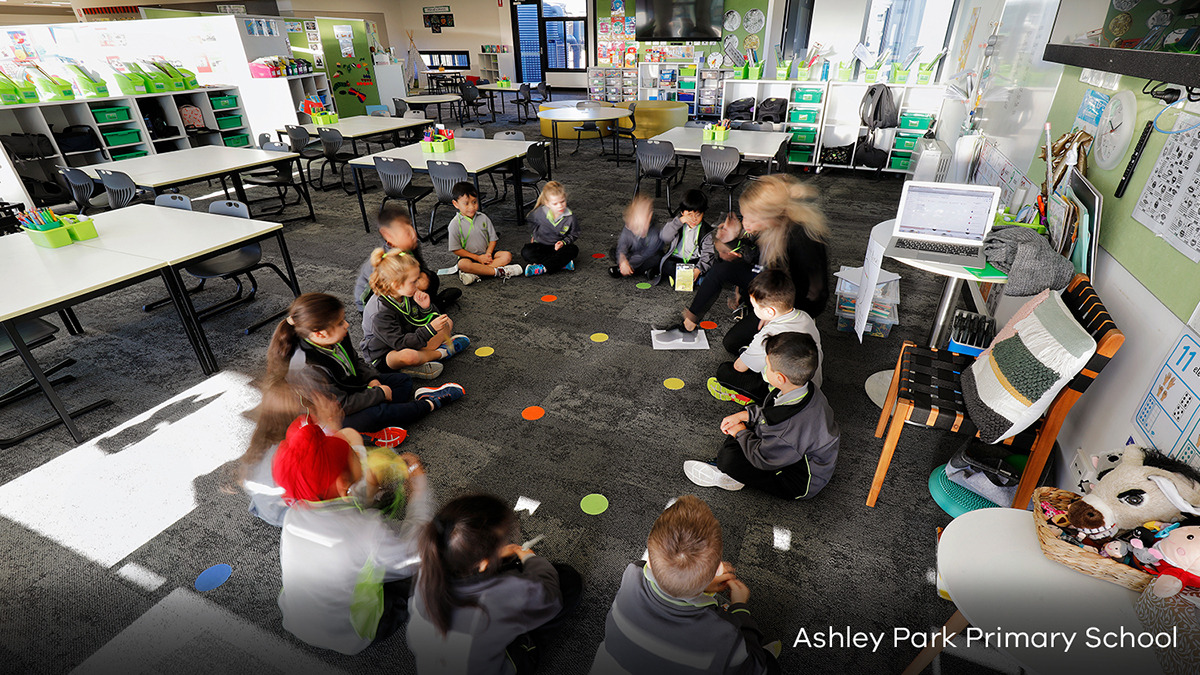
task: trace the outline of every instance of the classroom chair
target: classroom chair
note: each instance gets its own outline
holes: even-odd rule
[[[623,120],[616,120],[613,125],[614,139],[614,152],[616,156],[616,162],[619,167],[623,153],[620,152],[620,138],[629,138],[633,147],[629,157],[635,157],[638,139],[636,135],[637,122],[636,121],[636,114],[637,102],[631,102],[627,108],[632,112],[628,120],[630,126],[623,126]]]
[[[311,165],[313,161],[324,156],[323,150],[319,143],[311,145],[309,141],[311,137],[305,128],[295,125],[284,125],[289,141],[289,151],[300,155],[300,161],[307,160],[306,170],[307,174],[306,182],[312,185],[311,172]]]
[[[281,201],[278,210],[266,212],[265,215],[273,215],[280,214],[289,206],[298,204],[302,201],[307,202],[309,209],[309,217],[315,220],[315,216],[311,199],[304,182],[302,174],[299,184],[293,177],[293,159],[283,159],[270,165],[266,171],[254,172],[243,177],[243,182],[247,184],[275,188],[278,197],[255,200],[251,202],[267,201],[277,198]],[[269,142],[263,145],[263,150],[281,152],[289,152],[289,146],[276,142]],[[288,189],[294,189],[298,195],[296,200],[289,203],[286,199]]]
[[[602,151],[604,142],[601,134],[601,130],[596,121],[584,121],[581,125],[572,127],[577,135],[577,142],[576,147],[571,154],[576,154],[579,150],[583,133],[591,132],[595,132],[597,140],[601,143]],[[596,101],[587,100],[576,102],[576,109],[581,110],[598,109],[602,107],[600,103]]]
[[[431,212],[431,216],[426,241],[432,244],[438,242],[435,230],[436,215],[439,207],[444,205],[453,207],[453,188],[457,183],[471,180],[463,163],[434,160],[428,160],[427,169],[438,200]]]
[[[406,112],[408,111],[408,105],[402,98],[394,97],[393,100],[394,112],[394,116],[399,117],[404,117]]]
[[[127,174],[117,171],[102,169],[97,169],[96,173],[100,178],[108,197],[110,211],[123,208],[133,202],[138,193],[138,188]]]
[[[345,185],[345,172],[349,165],[349,161],[358,157],[358,153],[351,149],[346,149],[343,137],[340,131],[332,128],[325,127],[317,129],[322,147],[322,155],[326,161],[320,169],[318,189],[325,191],[324,174],[327,167],[332,173],[336,172],[339,178],[339,183],[346,194],[355,194]]]
[[[530,108],[534,103],[532,97],[529,83],[522,83],[513,97],[512,101],[517,108],[517,122],[523,124],[536,116],[536,112],[531,115]]]
[[[412,184],[413,172],[410,164],[404,159],[379,156],[374,156],[373,160],[382,184],[385,195],[380,205],[380,214],[389,199],[402,199],[408,204],[410,219],[415,225],[416,221],[416,203],[427,196],[433,191],[433,187],[417,186]]]
[[[644,140],[636,145],[636,154],[640,171],[634,186],[634,193],[636,197],[641,181],[645,178],[650,178],[656,181],[656,192],[665,182],[666,188],[668,212],[673,217],[674,213],[671,204],[671,182],[679,173],[679,167],[670,165],[675,158],[675,152],[672,144],[668,141]]]
[[[397,146],[410,144],[418,142],[423,136],[424,127],[412,127],[405,130],[406,136],[400,137],[400,132],[396,132]],[[403,113],[403,117],[407,119],[426,119],[427,117],[424,110],[412,109]]]
[[[528,148],[526,156],[530,169],[523,170],[521,178],[523,186],[532,186],[537,194],[522,206],[527,209],[534,204],[540,194],[541,189],[539,184],[551,180],[550,144],[544,140],[535,143]]]
[[[466,127],[464,126],[455,133],[456,138],[479,139],[486,139],[485,131],[481,128],[477,127]]]
[[[712,188],[726,189],[728,196],[728,211],[733,213],[733,192],[745,182],[747,175],[736,172],[741,162],[741,152],[736,148],[722,145],[704,144],[700,150],[700,158],[705,176],[701,186],[711,192]]]
[[[386,142],[392,142],[396,146],[400,145],[396,141],[397,136],[396,132],[385,132],[362,138],[369,155],[370,153],[370,144],[373,143],[379,144],[381,152],[386,149]],[[381,117],[388,118],[393,117],[386,106],[369,106],[369,108],[374,108],[368,115],[372,117]]]
[[[59,167],[59,173],[71,194],[79,215],[85,215],[88,208],[95,206],[101,206],[107,203],[107,194],[92,199],[96,188],[94,180],[80,169],[68,167]],[[105,202],[100,205],[96,202]]]
[[[544,80],[536,85],[536,91],[539,98],[532,98],[530,102],[534,105],[538,105],[552,100],[552,96],[550,87]]]
[[[883,437],[885,428],[887,433],[867,500],[867,505],[874,507],[902,432],[908,423],[977,436],[977,428],[967,415],[960,384],[962,370],[970,366],[974,359],[942,350],[922,348],[907,340],[902,347],[875,433],[876,438]],[[1042,474],[1060,429],[1071,408],[1120,348],[1125,339],[1096,293],[1087,275],[1077,274],[1062,294],[1062,300],[1081,326],[1089,332],[1097,343],[1096,354],[1056,397],[1041,419],[1022,432],[1002,442],[1015,450],[1029,453],[1012,506],[1019,509],[1025,509]]]
[[[180,209],[191,211],[192,207],[190,198],[181,194],[165,194],[156,196],[153,204],[158,207]],[[169,296],[146,303],[142,308],[144,312],[148,312],[171,303],[173,299]],[[205,286],[205,279],[201,278],[196,286],[185,290],[189,295],[197,293],[203,290]]]
[[[465,82],[459,85],[459,91],[461,99],[460,104],[460,124],[468,117],[472,118],[478,123],[482,124],[482,109],[487,106],[487,100],[481,96],[477,87],[473,84]]]

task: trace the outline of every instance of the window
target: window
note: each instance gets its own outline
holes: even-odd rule
[[[783,45],[785,58],[798,58],[802,61],[807,52],[812,20],[812,12],[814,0],[801,0],[797,2],[789,2],[785,11]]]
[[[426,66],[432,68],[436,68],[443,67],[447,69],[464,70],[470,68],[470,61],[469,52],[465,51],[421,51],[421,57]]]
[[[881,56],[890,51],[889,60],[904,62],[913,48],[921,47],[920,59],[928,60],[946,45],[949,36],[951,15],[955,4],[955,0],[872,0],[866,15],[862,41],[873,55]]]
[[[544,0],[541,4],[541,14],[545,32],[546,69],[550,71],[575,71],[585,69],[587,64],[587,50],[586,28],[588,13],[588,0]]]

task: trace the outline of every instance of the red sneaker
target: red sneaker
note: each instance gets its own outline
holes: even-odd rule
[[[399,446],[407,437],[407,431],[400,427],[388,427],[376,432],[361,432],[361,435],[367,440],[373,443],[374,446],[391,448]]]

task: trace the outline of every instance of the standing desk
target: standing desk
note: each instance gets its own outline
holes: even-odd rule
[[[606,121],[612,121],[630,117],[635,113],[627,108],[609,107],[579,109],[575,107],[563,107],[538,111],[538,117],[551,122],[552,130],[552,142],[554,153],[555,165],[557,165],[558,152],[558,123],[563,122],[582,122],[591,121],[595,122]]]
[[[504,105],[504,93],[510,93],[514,94],[514,98],[519,93],[522,83],[513,82],[511,87],[501,87],[495,83],[477,85],[477,89],[488,93],[489,107],[492,118],[492,123],[496,123],[496,114],[495,99],[498,97],[500,101],[500,112],[503,114],[505,110]]]
[[[698,127],[675,127],[652,138],[656,141],[670,141],[677,155],[700,156],[701,145],[713,145],[737,148],[745,160],[754,161],[771,161],[777,153],[781,144],[790,141],[792,134],[784,132],[730,130],[727,139],[719,141],[711,140],[703,140],[703,129]]]
[[[1032,512],[1008,508],[990,508],[969,512],[953,520],[944,530],[938,546],[938,570],[958,610],[944,627],[951,636],[971,625],[983,631],[1028,632],[1077,632],[1070,651],[1064,652],[1060,643],[1057,648],[1001,645],[1000,650],[1036,674],[1051,675],[1059,673],[1124,673],[1142,675],[1162,675],[1153,649],[1086,647],[1089,628],[1103,633],[1125,631],[1136,634],[1144,630],[1135,612],[1138,593],[1082,573],[1045,558],[1038,543]],[[919,674],[945,646],[940,644],[924,649],[903,674]],[[965,636],[952,641],[963,647]]]
[[[514,185],[514,200],[518,224],[523,226],[525,222],[521,178],[523,157],[534,142],[486,139],[456,138],[454,150],[438,153],[424,152],[418,144],[395,148],[349,161],[352,169],[364,228],[369,232],[370,228],[362,196],[360,172],[368,168],[373,169],[375,156],[404,159],[410,164],[414,172],[428,173],[427,162],[432,161],[461,162],[478,187],[478,175],[507,163]]]
[[[193,148],[123,160],[78,167],[94,179],[98,179],[97,169],[112,170],[124,173],[138,186],[160,193],[165,189],[214,178],[230,178],[239,201],[249,204],[239,172],[269,165],[284,160],[300,160],[297,153],[267,151],[251,148],[239,148],[220,146],[202,146]],[[309,199],[310,216],[315,218]],[[306,190],[301,179],[299,189]]]
[[[357,155],[357,139],[375,136],[404,129],[434,124],[434,120],[397,117],[356,116],[340,120],[332,124],[311,124],[297,125],[307,131],[311,137],[318,137],[318,129],[325,128],[336,129],[341,133],[343,138],[351,140],[354,151]],[[276,130],[281,141],[286,142],[287,136],[287,130],[282,128]]]

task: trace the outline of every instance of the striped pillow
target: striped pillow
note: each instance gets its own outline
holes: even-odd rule
[[[1074,318],[1057,293],[1047,290],[1028,301],[999,333],[992,343],[962,375],[963,395],[968,414],[979,429],[981,441],[996,443],[1019,433],[1039,419],[1057,395],[1084,366],[1095,352],[1096,344],[1093,338]]]

